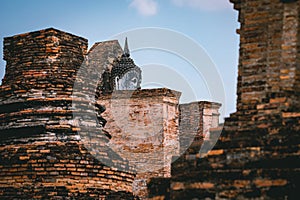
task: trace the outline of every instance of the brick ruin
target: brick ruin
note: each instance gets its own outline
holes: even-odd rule
[[[0,88],[0,139],[0,198],[21,199],[153,199],[297,199],[300,179],[299,170],[300,165],[299,152],[300,110],[299,106],[300,82],[299,58],[300,2],[296,0],[231,0],[239,14],[240,27],[237,31],[240,36],[240,53],[238,70],[237,111],[226,119],[222,133],[213,150],[208,152],[204,147],[209,146],[222,130],[218,121],[220,104],[209,102],[195,102],[188,104],[179,105],[180,93],[167,89],[137,90],[114,91],[115,87],[111,77],[120,77],[128,71],[113,71],[114,66],[129,63],[132,69],[136,69],[127,49],[124,52],[117,41],[108,41],[96,43],[88,52],[86,39],[67,33],[52,28],[10,37],[4,39],[4,60],[6,60],[6,72]],[[92,68],[83,69],[92,75],[90,79],[82,78],[78,71],[84,62],[89,62]],[[101,151],[89,148],[85,136]],[[77,80],[82,89],[74,93],[74,84]],[[77,116],[85,116],[82,123]],[[100,81],[94,81],[95,77],[100,77]],[[89,92],[88,87],[97,88]]]
[[[0,133],[0,197],[11,199],[70,199],[74,198],[81,199],[95,198],[100,199],[134,199],[132,192],[132,184],[136,172],[129,166],[127,161],[111,156],[114,152],[105,145],[111,136],[105,132],[101,131],[101,124],[104,120],[99,120],[99,125],[92,127],[97,134],[97,142],[107,155],[101,155],[111,162],[111,166],[106,166],[94,158],[97,152],[88,151],[78,135],[78,126],[73,116],[73,112],[79,112],[85,116],[85,120],[93,120],[94,111],[103,112],[101,105],[94,105],[86,104],[87,99],[71,97],[77,69],[81,66],[87,51],[87,40],[74,35],[51,28],[44,30],[9,37],[4,39],[4,59],[7,63],[5,76],[0,89],[1,94],[0,115],[1,126]],[[74,109],[71,104],[75,101],[82,105],[83,109]],[[83,133],[92,130],[81,127]]]
[[[198,142],[202,140],[210,128],[218,125],[220,104],[208,102],[196,102],[179,106],[180,92],[164,88],[143,90],[139,88],[141,72],[130,57],[127,41],[124,52],[116,40],[96,43],[87,52],[87,40],[83,38],[55,29],[51,28],[4,38],[4,59],[7,63],[5,75],[1,86],[0,117],[1,122],[0,137],[0,198],[35,199],[73,199],[148,199],[148,183],[151,178],[170,178],[172,158],[184,152],[196,137]],[[129,88],[134,90],[116,90],[116,83],[125,89]]]
[[[231,0],[239,14],[240,29],[236,30],[240,37],[240,51],[238,71],[237,102],[237,111],[225,120],[224,128],[218,141],[213,150],[208,153],[203,159],[199,153],[192,153],[188,156],[184,155],[172,164],[171,178],[165,179],[152,179],[149,185],[151,199],[282,199],[299,199],[300,167],[299,137],[300,127],[300,80],[299,55],[300,39],[300,2],[296,0],[285,1],[281,0]],[[217,130],[210,130],[211,138],[215,135]],[[205,145],[208,141],[203,141]]]

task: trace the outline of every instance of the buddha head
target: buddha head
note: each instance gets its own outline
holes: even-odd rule
[[[127,38],[126,38],[124,50],[122,55],[121,58],[117,59],[114,61],[111,73],[111,81],[113,90],[133,90],[140,89],[141,79],[141,69],[137,66],[136,66],[134,62],[130,57],[130,55],[128,47]]]

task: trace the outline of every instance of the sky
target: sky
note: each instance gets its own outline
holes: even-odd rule
[[[161,87],[168,87],[182,92],[181,103],[203,100],[216,101],[223,104],[222,117],[226,117],[235,110],[239,36],[235,33],[239,26],[237,19],[237,14],[229,0],[90,0],[86,1],[80,0],[53,0],[49,1],[33,0],[0,0],[0,57],[3,58],[3,38],[22,33],[53,27],[89,39],[89,48],[96,42],[117,38],[123,47],[124,37],[128,36],[131,55],[137,65],[141,67],[143,72],[142,88]],[[0,80],[4,77],[5,61],[0,60]],[[225,95],[224,99],[211,95],[211,89],[215,93],[219,93],[218,89],[223,90]],[[195,70],[195,63],[202,61],[200,73]],[[221,81],[223,86],[214,90]],[[152,42],[149,46],[145,41]]]

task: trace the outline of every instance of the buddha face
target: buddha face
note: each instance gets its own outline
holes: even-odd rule
[[[139,88],[140,86],[141,79],[141,75],[138,71],[134,70],[130,70],[132,71],[129,71],[122,76],[122,78],[116,77],[115,81],[116,85],[116,90],[135,90]]]

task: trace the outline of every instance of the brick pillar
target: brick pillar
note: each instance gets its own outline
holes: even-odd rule
[[[282,1],[278,0],[246,1],[232,1],[235,7],[239,12],[239,19],[241,26],[238,32],[240,35],[240,52],[238,72],[237,103],[237,111],[230,118],[226,120],[227,130],[231,130],[248,131],[255,128],[259,128],[263,132],[277,133],[292,120],[295,125],[295,117],[299,117],[298,111],[300,103],[299,92],[299,76],[300,72],[299,63],[299,20],[300,5],[298,1]]]
[[[237,100],[237,111],[225,120],[224,129],[215,147],[205,158],[192,160],[184,165],[189,168],[189,174],[171,178],[171,199],[205,197],[213,199],[253,199],[257,198],[268,199],[297,199],[297,189],[299,185],[299,156],[298,147],[300,139],[299,135],[300,125],[299,92],[299,41],[300,1],[260,0],[230,0],[239,13],[240,30],[236,31],[240,34],[240,51],[238,71]],[[178,163],[174,168],[174,172],[185,166]],[[184,179],[191,180],[182,185],[176,184]]]
[[[219,109],[222,105],[218,103],[204,101],[195,102],[184,104],[180,104],[179,108],[180,114],[179,132],[180,150],[181,155],[186,151],[190,154],[195,154],[199,153],[202,144],[204,139],[209,139],[209,129],[219,127]]]
[[[147,183],[153,177],[171,177],[171,168],[172,156],[178,156],[179,151],[178,119],[179,117],[178,104],[180,93],[167,89],[144,89],[146,90],[128,91],[116,91],[109,95],[103,96],[99,98],[99,102],[103,103],[107,110],[103,113],[103,117],[108,120],[105,128],[112,136],[110,143],[110,147],[116,151],[120,155],[128,160],[130,164],[136,168],[137,174],[133,184],[133,193],[143,199],[148,198]]]

